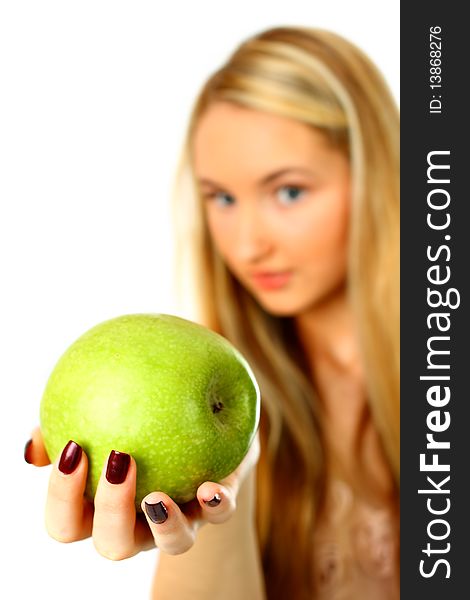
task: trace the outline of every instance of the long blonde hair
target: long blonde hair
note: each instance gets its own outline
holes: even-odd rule
[[[370,413],[379,435],[388,464],[398,490],[399,474],[399,136],[398,111],[383,77],[361,50],[340,36],[324,30],[288,27],[271,29],[250,38],[237,49],[225,64],[209,78],[195,102],[177,177],[175,215],[179,233],[187,249],[185,259],[192,259],[189,269],[199,303],[198,319],[231,340],[250,362],[259,382],[262,394],[261,441],[262,451],[257,473],[258,532],[269,597],[307,597],[311,590],[311,540],[324,477],[324,458],[318,402],[291,318],[276,318],[267,313],[230,273],[213,247],[206,225],[192,170],[191,142],[200,117],[212,102],[224,101],[298,120],[321,131],[349,157],[352,177],[352,201],[349,240],[348,290],[360,333],[360,348],[365,368]],[[292,552],[289,540],[295,540],[296,552]]]

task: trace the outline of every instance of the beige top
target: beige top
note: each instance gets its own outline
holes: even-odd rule
[[[392,507],[382,506],[374,506],[355,496],[353,490],[345,482],[336,480],[330,484],[323,511],[320,516],[314,537],[313,561],[318,600],[395,600],[399,598],[399,515]]]

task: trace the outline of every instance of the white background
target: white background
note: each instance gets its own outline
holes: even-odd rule
[[[10,599],[36,597],[52,600],[110,597],[116,600],[147,598],[158,551],[151,551],[116,564],[96,554],[90,540],[65,546],[48,539],[42,522],[49,467],[38,469],[23,462],[23,447],[38,419],[39,402],[50,371],[65,348],[88,328],[107,318],[131,312],[166,312],[183,314],[173,300],[172,238],[169,208],[170,188],[191,103],[202,82],[244,38],[262,29],[277,25],[303,25],[329,28],[350,38],[365,50],[382,69],[398,101],[399,93],[399,1],[240,0],[233,2],[210,0],[161,2],[43,1],[3,1],[0,10],[0,246],[1,273],[0,348],[1,501],[3,562],[0,597]]]

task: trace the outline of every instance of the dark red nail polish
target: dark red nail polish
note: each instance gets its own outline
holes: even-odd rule
[[[145,502],[145,506],[147,514],[151,520],[153,522],[157,524],[161,524],[167,520],[168,516],[168,511],[164,503],[161,501],[157,503],[152,504]]]
[[[106,474],[106,479],[113,484],[122,484],[126,478],[130,463],[130,455],[122,452],[112,450],[108,459]]]
[[[212,499],[208,501],[204,501],[206,505],[210,507],[214,507],[219,505],[221,501],[221,497],[217,492]]]
[[[31,456],[32,444],[32,439],[29,439],[25,445],[24,450],[24,457],[25,461],[29,464],[32,464]]]
[[[71,474],[77,467],[80,461],[82,454],[82,448],[78,444],[71,440],[67,444],[62,452],[59,462],[58,467],[61,472],[65,474]]]

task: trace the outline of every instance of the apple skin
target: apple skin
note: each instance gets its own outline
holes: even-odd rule
[[[141,498],[153,491],[164,491],[178,503],[186,503],[195,497],[198,486],[205,481],[218,481],[228,475],[239,465],[249,448],[259,424],[260,404],[259,388],[249,365],[241,355],[225,338],[203,326],[175,316],[160,314],[133,314],[117,317],[96,325],[72,344],[61,357],[49,377],[40,405],[40,423],[46,449],[51,460],[55,461],[70,438],[81,445],[90,460],[85,496],[93,500],[100,475],[112,449],[131,454],[137,463],[136,509],[140,511]]]

